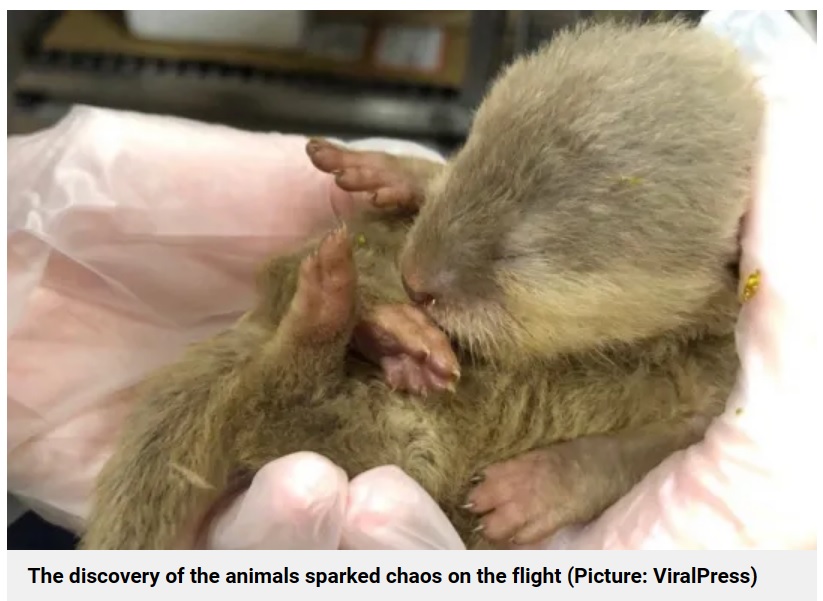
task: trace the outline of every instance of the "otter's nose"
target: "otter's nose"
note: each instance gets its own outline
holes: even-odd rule
[[[414,285],[417,282],[410,283],[406,276],[402,274],[401,278],[403,286],[407,294],[412,301],[413,302],[420,305],[430,305],[434,300],[434,296],[431,294],[420,289],[422,287]]]

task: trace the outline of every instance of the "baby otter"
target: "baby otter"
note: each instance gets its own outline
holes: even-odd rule
[[[593,519],[668,455],[700,439],[710,419],[722,410],[738,369],[733,331],[737,313],[737,231],[749,197],[763,104],[754,81],[733,49],[709,32],[668,23],[635,27],[604,24],[568,30],[538,52],[516,61],[501,74],[479,108],[465,146],[445,165],[368,153],[349,152],[318,140],[307,145],[311,160],[349,190],[373,195],[378,207],[291,256],[273,258],[261,272],[257,305],[231,329],[190,349],[181,360],[153,376],[100,479],[82,547],[101,549],[191,548],[211,507],[267,462],[295,451],[316,451],[338,464],[352,477],[378,465],[397,464],[438,500],[469,548],[539,541],[560,527]]]

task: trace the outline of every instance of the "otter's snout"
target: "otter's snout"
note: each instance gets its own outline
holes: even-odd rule
[[[407,277],[406,274],[401,274],[401,278],[403,286],[407,294],[412,301],[413,302],[420,305],[430,305],[434,300],[434,295],[426,291],[423,287],[419,279],[412,276]]]

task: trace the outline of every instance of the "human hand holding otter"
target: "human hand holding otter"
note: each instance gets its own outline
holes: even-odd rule
[[[422,495],[407,487],[411,482],[395,471],[386,470],[363,474],[348,484],[338,468],[314,455],[299,454],[273,461],[258,473],[248,491],[218,521],[212,537],[212,545],[236,548],[247,546],[285,548],[293,545],[311,548],[333,548],[338,545],[350,548],[432,546],[438,548],[454,548],[461,546],[447,535],[449,527],[440,520],[442,514]],[[285,534],[297,534],[295,538],[284,537],[264,526],[277,523],[277,513],[290,515],[288,522],[294,529],[285,528]],[[237,526],[244,522],[240,515],[245,515],[245,524],[259,536],[256,542],[238,535]],[[311,485],[324,482],[329,505],[323,507],[321,490]],[[405,539],[394,537],[398,532],[407,534]],[[234,525],[235,537],[230,536]],[[319,536],[322,530],[327,536]],[[360,531],[360,537],[352,534]]]

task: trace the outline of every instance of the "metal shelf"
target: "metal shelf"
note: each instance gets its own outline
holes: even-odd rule
[[[343,81],[329,77],[288,75],[222,65],[102,55],[86,55],[71,53],[34,52],[22,67],[12,87],[18,106],[37,106],[46,103],[66,105],[79,104],[172,115],[225,124],[248,129],[288,131],[312,134],[333,132],[350,135],[380,135],[432,140],[462,140],[469,129],[473,109],[480,101],[489,81],[498,68],[506,11],[473,11],[467,72],[462,90],[450,91],[425,86]]]
[[[29,103],[47,101],[71,104],[84,104],[144,112],[171,114],[207,121],[219,122],[252,129],[269,129],[275,125],[287,123],[293,128],[341,131],[364,132],[419,137],[437,136],[458,137],[466,133],[471,117],[470,110],[452,100],[433,97],[425,93],[351,92],[328,85],[312,85],[257,78],[244,79],[232,76],[206,77],[143,69],[130,73],[116,73],[36,65],[29,65],[23,68],[15,83],[15,92],[19,99]]]

